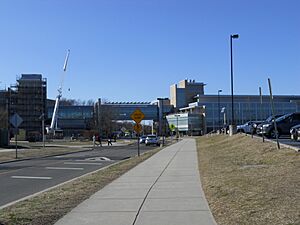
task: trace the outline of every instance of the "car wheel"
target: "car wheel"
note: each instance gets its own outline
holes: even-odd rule
[[[298,140],[298,136],[296,132],[293,134],[293,140],[296,141]]]
[[[276,134],[275,129],[272,129],[269,134],[270,138],[275,139],[276,138]],[[278,139],[280,135],[280,130],[278,130]]]

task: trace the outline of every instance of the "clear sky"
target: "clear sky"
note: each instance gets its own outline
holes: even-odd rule
[[[264,93],[268,93],[267,78],[271,77],[274,94],[300,95],[300,0],[122,0],[0,0],[0,87],[3,88],[15,83],[16,76],[25,73],[41,73],[48,80],[48,98],[55,98],[60,80],[64,60],[67,49],[71,49],[69,64],[64,85],[64,97],[76,99],[96,99],[100,97],[113,101],[150,101],[160,97],[169,97],[169,85],[186,78],[206,83],[205,94],[216,94],[218,89],[222,89],[224,94],[230,94],[230,63],[229,40],[230,34],[238,33],[241,37],[234,41],[234,72],[235,94],[257,94],[260,85]]]

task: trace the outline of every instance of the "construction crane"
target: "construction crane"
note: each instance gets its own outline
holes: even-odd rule
[[[68,62],[70,51],[69,49],[67,52],[67,53],[64,64],[63,69],[63,73],[62,75],[60,84],[58,90],[58,95],[57,95],[54,108],[52,118],[50,127],[47,127],[47,133],[55,135],[55,131],[57,130],[57,121],[58,115],[59,103],[62,96],[62,89],[64,78],[64,76],[66,72]]]

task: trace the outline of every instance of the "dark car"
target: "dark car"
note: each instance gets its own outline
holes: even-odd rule
[[[290,130],[291,139],[297,141],[300,139],[300,124],[297,125],[292,127]]]
[[[294,126],[298,124],[300,124],[300,112],[295,112],[297,113],[292,113],[284,115],[280,117],[275,120],[276,122],[278,132],[278,136],[283,135],[289,135],[290,133],[290,129]],[[262,131],[267,137],[274,138],[276,137],[274,122],[273,121],[269,123],[267,123],[262,125]]]
[[[257,125],[256,129],[256,133],[260,135],[262,135],[263,131],[263,126],[264,124],[268,124],[272,122],[273,120],[273,116],[271,116],[270,115],[267,119],[260,124]],[[274,116],[275,118],[276,119],[284,115],[280,114],[278,115],[276,115]]]

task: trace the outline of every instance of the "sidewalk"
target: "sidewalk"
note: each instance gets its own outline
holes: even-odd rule
[[[93,225],[197,225],[216,225],[209,209],[202,190],[199,176],[195,139],[185,139],[177,143],[164,149],[128,172],[95,194],[75,208],[68,214],[57,222],[56,225],[82,225],[86,224]]]

